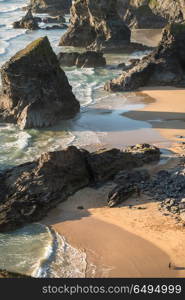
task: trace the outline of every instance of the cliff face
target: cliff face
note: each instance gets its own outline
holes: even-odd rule
[[[182,22],[185,18],[185,0],[145,0],[118,0],[118,11],[120,15],[129,27],[136,28],[161,28],[165,26],[169,22]]]
[[[119,47],[130,42],[130,31],[118,14],[117,9],[117,0],[75,0],[72,5],[71,12],[71,23],[69,28],[66,34],[62,38],[59,45],[72,46],[88,47],[91,49],[95,49],[114,48]]]

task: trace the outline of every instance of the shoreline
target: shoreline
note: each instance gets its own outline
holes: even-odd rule
[[[75,247],[85,250],[88,262],[87,277],[185,277],[185,260],[184,256],[185,244],[184,227],[177,222],[176,218],[159,211],[157,202],[145,195],[141,195],[139,199],[131,197],[120,206],[112,209],[108,208],[106,204],[106,198],[111,187],[110,183],[96,189],[90,188],[86,188],[78,192],[51,212],[42,222],[46,225],[51,225],[59,234],[64,235],[68,242]],[[150,101],[141,109],[124,113],[127,117],[139,120],[143,120],[149,122],[164,138],[168,140],[170,145],[169,149],[178,154],[182,154],[183,146],[178,143],[177,135],[183,135],[184,131],[182,118],[178,119],[180,109],[185,110],[185,103],[183,103],[183,97],[185,90],[171,88],[167,89],[144,89],[138,93],[142,95],[149,97]],[[178,158],[169,159],[165,167],[168,168],[178,163]],[[161,111],[165,114],[165,119],[155,122],[156,114]],[[77,206],[83,206],[84,210],[78,210]],[[170,262],[173,266],[172,270],[168,268]],[[92,265],[96,267],[92,276]],[[173,102],[174,95],[176,95],[176,101]],[[155,168],[165,168],[159,165]],[[128,207],[133,204],[132,210]],[[170,128],[173,123],[174,129]],[[176,114],[176,120],[173,119]]]

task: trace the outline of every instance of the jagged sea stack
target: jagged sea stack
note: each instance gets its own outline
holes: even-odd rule
[[[64,72],[60,67],[56,56],[51,47],[47,37],[42,37],[29,44],[26,48],[20,51],[1,67],[2,89],[0,96],[0,118],[1,120],[13,123],[17,123],[21,129],[28,128],[36,128],[47,127],[55,124],[62,119],[67,119],[73,117],[79,110],[80,106],[72,91],[72,89]]]
[[[16,28],[23,28],[31,30],[34,30],[39,29],[38,23],[36,19],[37,18],[34,18],[30,9],[29,9],[25,16],[20,20],[13,23],[13,27]]]
[[[63,36],[60,41],[60,46],[68,46],[87,47],[92,50],[111,50],[120,48],[130,43],[130,30],[124,23],[119,16],[117,12],[117,0],[75,0],[72,5],[71,12],[71,23],[69,28],[67,32]]]
[[[185,45],[184,41],[185,35],[185,24],[168,24],[163,31],[162,39],[157,48],[150,54],[146,56],[128,70],[123,72],[122,75],[117,78],[112,80],[105,85],[105,90],[118,91],[128,91],[135,90],[141,87],[148,86],[170,86],[185,87]]]

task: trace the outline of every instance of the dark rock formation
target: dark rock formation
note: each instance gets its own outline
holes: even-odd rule
[[[31,10],[28,10],[27,14],[19,21],[14,22],[13,25],[14,28],[22,28],[31,30],[35,30],[39,29],[38,23],[36,19],[33,16]]]
[[[185,12],[184,7],[185,3],[184,0],[162,0],[164,1],[158,0],[118,0],[118,12],[121,17],[129,27],[136,28],[162,28],[170,22],[180,22],[184,21],[185,17]]]
[[[31,8],[32,12],[37,13],[48,13],[48,14],[57,16],[58,15],[62,15],[65,13],[69,13],[70,8],[72,3],[72,0],[30,0],[30,5],[29,3],[28,8]]]
[[[61,24],[59,25],[46,26],[46,27],[42,29],[45,30],[52,30],[65,29],[69,27],[65,24]]]
[[[2,187],[0,197],[0,231],[8,230],[29,222],[40,220],[49,210],[57,205],[57,203],[64,201],[71,195],[80,189],[91,184],[103,183],[114,178],[115,175],[122,170],[126,170],[141,166],[146,162],[158,161],[160,156],[160,152],[157,148],[147,145],[138,145],[135,147],[129,148],[123,151],[117,149],[107,150],[103,150],[91,153],[85,150],[80,150],[73,146],[61,151],[55,152],[45,153],[36,161],[24,164],[6,171],[0,176],[0,186]]]
[[[60,16],[50,17],[46,17],[42,19],[42,22],[47,23],[65,23],[66,22],[65,17],[61,15],[62,16],[58,15]]]
[[[135,90],[140,87],[147,86],[180,86],[185,87],[185,46],[184,42],[185,30],[185,24],[173,24],[167,25],[163,32],[162,39],[157,49],[147,56],[142,59],[132,68],[127,71],[123,72],[121,76],[109,82],[105,85],[105,90],[120,91],[126,91]]]
[[[118,15],[116,5],[118,0],[75,0],[72,5],[71,12],[71,24],[68,30],[61,39],[60,44],[62,46],[70,46],[87,47],[92,50],[105,50],[109,49],[122,48],[130,43],[130,31]]]
[[[91,51],[86,51],[88,52],[80,53],[75,52],[71,53],[59,53],[58,56],[59,62],[61,66],[69,66],[67,67],[73,66],[89,68],[96,67],[104,67],[106,64],[106,60],[103,56],[103,53],[99,52]]]
[[[72,92],[72,89],[64,72],[60,67],[57,58],[50,45],[48,38],[44,37],[33,42],[14,56],[6,63],[1,67],[2,85],[2,90],[0,96],[0,116],[2,120],[10,122],[17,123],[22,128],[48,127],[54,124],[61,120],[73,117],[79,110],[79,103]]]
[[[138,196],[140,196],[140,184],[143,182],[148,182],[150,178],[150,176],[149,172],[145,169],[138,169],[140,170],[123,171],[119,172],[114,179],[114,181],[117,185],[110,192],[108,196],[107,202],[109,207],[113,207],[119,204],[120,204],[126,200],[135,193]]]
[[[136,192],[137,190],[136,186],[129,184],[124,185],[126,186],[117,186],[109,193],[107,202],[109,207],[114,207],[119,204],[120,204],[126,200]]]

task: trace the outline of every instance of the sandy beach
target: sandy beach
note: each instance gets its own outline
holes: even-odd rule
[[[88,264],[86,275],[90,277],[185,277],[185,259],[184,255],[185,247],[185,237],[184,233],[185,229],[176,219],[159,211],[158,207],[158,203],[143,195],[139,198],[130,198],[120,207],[109,209],[106,204],[107,195],[113,185],[110,183],[98,189],[86,188],[78,192],[64,203],[61,204],[48,215],[43,221],[46,225],[52,225],[55,230],[66,237],[70,244],[86,251]],[[185,90],[172,88],[159,88],[154,89],[145,89],[141,92],[146,104],[141,110],[128,112],[124,114],[131,119],[147,121],[158,131],[160,135],[169,141],[171,145],[170,150],[178,152],[182,152],[182,145],[178,144],[179,136],[185,136],[183,117],[185,109]],[[167,162],[165,168],[170,167],[177,163],[176,159],[172,159]],[[77,206],[83,206],[84,210],[79,210]],[[169,269],[170,261],[173,267]],[[128,207],[132,204],[132,208]]]

